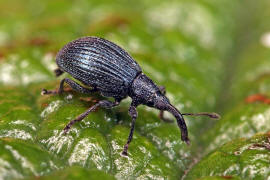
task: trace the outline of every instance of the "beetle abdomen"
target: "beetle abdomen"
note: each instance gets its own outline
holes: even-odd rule
[[[131,57],[128,53],[121,48],[115,44],[107,40],[95,37],[84,37],[73,41],[64,46],[59,52],[56,57],[56,61],[60,69],[71,74],[74,78],[79,80],[85,85],[97,88],[103,95],[108,96],[126,96],[129,88],[132,82],[137,75],[141,72],[141,68],[139,66]]]

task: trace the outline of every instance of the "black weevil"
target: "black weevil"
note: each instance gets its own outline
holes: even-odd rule
[[[111,108],[119,105],[120,101],[128,96],[132,99],[131,105],[129,109],[129,114],[132,118],[132,122],[130,132],[122,154],[127,155],[128,146],[132,140],[135,123],[137,116],[136,107],[141,104],[156,108],[160,110],[160,118],[167,121],[163,116],[163,112],[166,111],[170,112],[176,118],[178,126],[181,130],[181,139],[189,145],[188,131],[184,120],[183,115],[205,115],[214,118],[218,118],[218,115],[214,113],[199,113],[195,114],[191,113],[182,114],[173,106],[165,95],[165,90],[163,87],[159,87],[148,77],[143,73],[140,67],[137,63],[127,52],[117,45],[107,40],[96,37],[82,37],[67,44],[59,51],[56,57],[56,62],[59,68],[55,70],[56,76],[60,76],[62,73],[66,72],[86,86],[91,88],[89,89],[84,87],[69,78],[65,78],[60,82],[60,86],[58,90],[53,90],[49,91],[45,89],[42,90],[42,94],[61,94],[63,91],[64,82],[70,85],[72,89],[82,93],[87,93],[99,92],[106,97],[113,97],[115,101],[102,100],[88,109],[88,110],[81,114],[75,119],[69,122],[64,129],[64,133],[67,133],[73,124],[80,121],[86,117],[90,112],[94,111],[98,107]]]

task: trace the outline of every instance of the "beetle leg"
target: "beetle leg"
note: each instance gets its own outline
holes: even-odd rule
[[[64,130],[64,134],[66,134],[70,129],[72,125],[76,122],[78,122],[82,120],[91,112],[95,111],[99,106],[102,107],[109,109],[115,106],[119,105],[120,101],[111,102],[111,101],[106,100],[102,100],[100,101],[96,104],[92,106],[86,111],[78,116],[77,117],[77,118],[71,121],[65,126]]]
[[[68,78],[64,78],[60,83],[59,89],[57,90],[49,90],[43,89],[41,93],[42,95],[55,94],[61,94],[64,90],[64,84],[65,82],[70,85],[72,89],[81,93],[85,93],[86,94],[98,91],[94,88],[92,89],[88,89],[84,87],[72,80]]]
[[[122,155],[126,156],[128,155],[127,150],[128,152],[128,147],[132,140],[133,136],[133,134],[135,126],[135,122],[137,118],[138,114],[136,108],[137,107],[133,104],[132,103],[129,109],[129,115],[131,116],[132,120],[131,128],[130,131],[126,144],[125,143],[124,148],[122,154]]]
[[[161,110],[160,109],[159,118],[165,122],[169,123],[173,123],[174,121],[170,119],[164,117],[164,112],[165,111]],[[162,94],[163,95],[167,94],[166,93],[166,88],[164,86],[160,86],[158,87]]]
[[[174,121],[170,119],[164,117],[164,112],[165,111],[161,110],[160,109],[159,118],[165,122],[169,123],[173,123]]]

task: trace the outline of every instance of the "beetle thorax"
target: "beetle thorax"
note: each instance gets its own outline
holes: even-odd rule
[[[142,73],[136,77],[133,82],[131,87],[129,96],[136,102],[139,104],[143,104],[151,107],[155,107],[156,102],[163,98],[167,99],[166,97],[162,95],[158,87],[152,80]]]

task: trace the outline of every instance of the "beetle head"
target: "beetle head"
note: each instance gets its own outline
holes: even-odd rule
[[[160,89],[156,86],[152,80],[145,75],[144,74],[140,74],[135,78],[131,87],[130,95],[133,100],[134,101],[138,104],[143,104],[161,110],[167,111],[171,113],[176,119],[178,125],[181,130],[181,139],[187,143],[188,144],[189,144],[188,133],[186,125],[183,117],[181,113],[172,105],[170,103],[167,97],[161,93]]]

